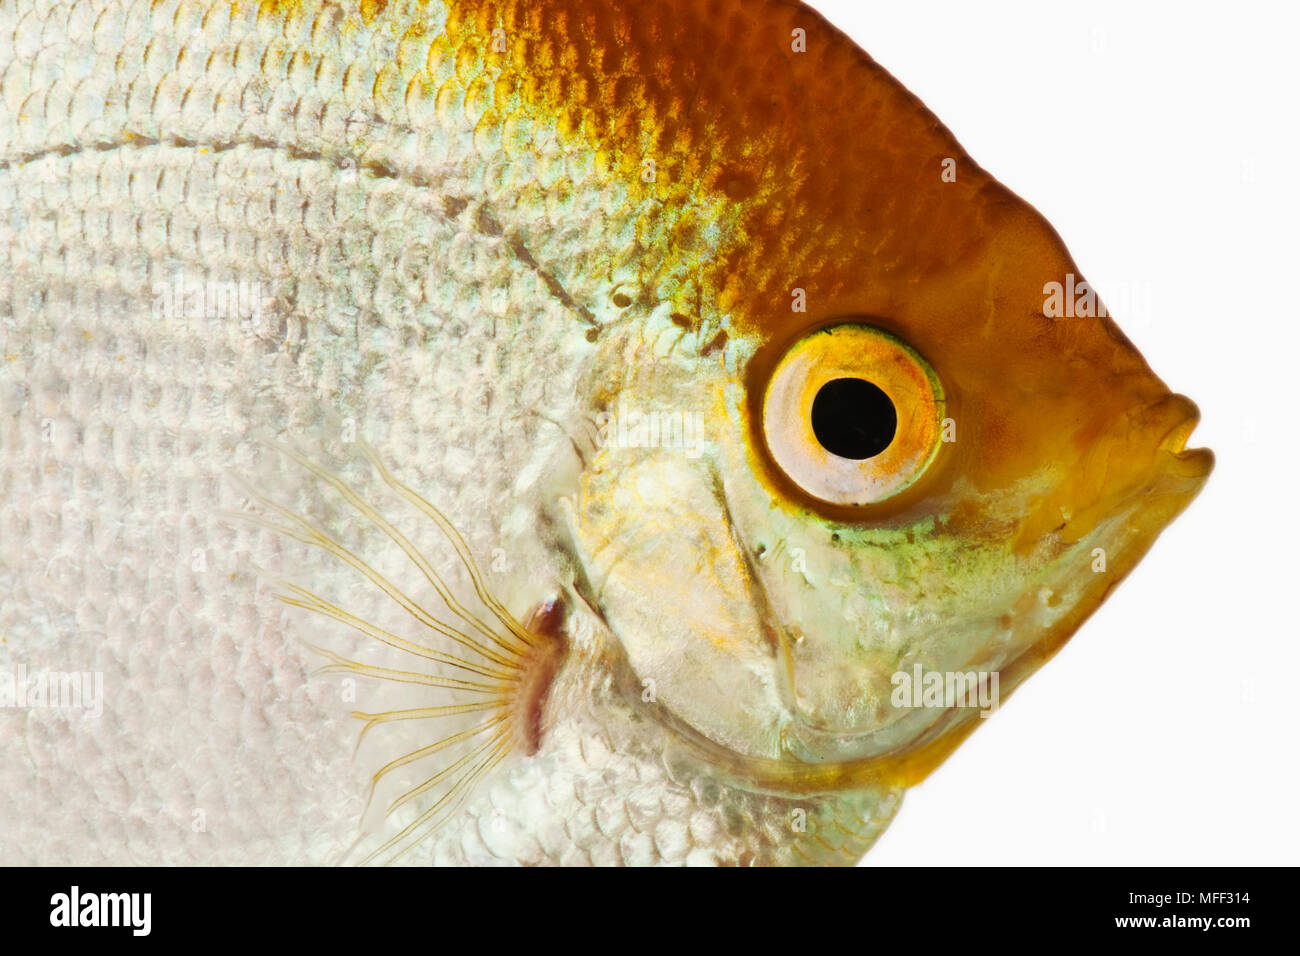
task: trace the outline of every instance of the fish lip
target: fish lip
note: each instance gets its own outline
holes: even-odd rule
[[[1201,413],[1197,405],[1187,396],[1177,393],[1172,393],[1147,407],[1148,411],[1158,409],[1162,406],[1169,406],[1177,418],[1166,430],[1158,443],[1158,447],[1171,455],[1178,461],[1196,467],[1183,472],[1190,477],[1198,474],[1203,478],[1208,476],[1215,464],[1215,454],[1207,447],[1186,448],[1187,443],[1201,419]]]
[[[1059,508],[1066,521],[1057,529],[1066,545],[1076,543],[1113,516],[1127,512],[1133,525],[1143,527],[1143,536],[1152,540],[1197,496],[1215,466],[1215,456],[1210,449],[1185,447],[1201,418],[1198,407],[1187,396],[1166,391],[1155,400],[1132,406],[1092,440],[1103,449],[1091,459],[1082,459],[1082,469],[1075,487],[1067,487],[1063,497],[1045,499],[1046,505]],[[1021,542],[1025,548],[1032,547],[1039,539],[1037,535]]]
[[[1143,543],[1138,555],[1144,554],[1159,536],[1201,491],[1214,468],[1216,461],[1214,453],[1207,447],[1186,447],[1201,418],[1199,409],[1187,396],[1171,392],[1140,411],[1143,419],[1155,418],[1144,430],[1157,436],[1149,463],[1138,471],[1133,479],[1102,495],[1100,513],[1095,516],[1090,532],[1110,517],[1123,514],[1132,527],[1140,529],[1139,538]]]

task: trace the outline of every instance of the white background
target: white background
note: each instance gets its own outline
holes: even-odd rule
[[[1206,489],[1075,638],[924,783],[910,791],[899,815],[864,864],[1300,864],[1297,734],[1300,724],[1300,630],[1296,623],[1300,401],[1300,257],[1299,16],[1288,2],[1199,3],[813,0],[813,4],[926,103],[980,165],[1043,212],[1064,238],[1078,265],[1160,377],[1198,403],[1204,418],[1188,446],[1208,445],[1219,458]]]

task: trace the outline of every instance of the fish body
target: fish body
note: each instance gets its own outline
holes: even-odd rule
[[[67,4],[0,2],[0,359],[0,663],[12,673],[100,675],[99,713],[42,705],[0,707],[0,848],[6,861],[50,863],[855,863],[916,783],[980,722],[972,709],[897,705],[898,673],[997,673],[1004,696],[1062,644],[1200,488],[1212,459],[1183,447],[1196,410],[1165,387],[1110,320],[1091,308],[1054,315],[1043,291],[1078,274],[1051,226],[977,166],[915,98],[807,6],[778,0],[506,0],[499,2],[88,0]],[[859,459],[819,448],[811,385],[861,377],[883,384],[894,412],[886,448]]]

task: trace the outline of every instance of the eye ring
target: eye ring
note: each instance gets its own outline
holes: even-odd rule
[[[766,387],[762,408],[763,435],[774,462],[797,486],[813,497],[834,505],[863,506],[879,503],[901,492],[923,474],[939,451],[945,408],[943,387],[930,365],[908,344],[878,327],[860,323],[844,323],[819,329],[798,340],[779,361]]]

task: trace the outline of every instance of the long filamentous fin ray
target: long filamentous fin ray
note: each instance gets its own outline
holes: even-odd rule
[[[379,783],[384,776],[402,767],[435,754],[456,744],[470,739],[495,727],[506,719],[506,714],[497,714],[479,724],[460,732],[448,736],[393,759],[378,770],[372,777],[365,805],[361,815],[364,819],[369,810]],[[395,806],[390,805],[385,814],[391,813]]]
[[[391,814],[411,800],[428,792],[454,773],[457,768],[457,764],[453,764],[434,774],[421,783],[395,798],[386,809],[386,813]],[[482,747],[488,747],[503,740],[505,736],[504,732],[498,731]]]
[[[480,762],[473,770],[457,779],[450,789],[436,802],[395,836],[386,842],[363,861],[361,865],[366,865],[382,854],[390,850],[414,831],[423,826],[442,809],[447,810],[442,818],[429,823],[424,833],[419,834],[385,862],[386,866],[394,863],[416,846],[430,833],[434,831],[458,811],[478,780],[504,759],[509,750],[509,741],[503,739]],[[493,742],[489,742],[474,753],[480,753]]]
[[[375,787],[383,776],[402,767],[483,733],[495,727],[505,719],[503,715],[497,715],[473,727],[442,739],[396,758],[377,771],[372,779],[372,796]],[[450,766],[428,778],[421,784],[391,801],[385,812],[390,814],[416,796],[429,790],[453,771]],[[490,738],[489,743],[506,738],[506,733],[500,730]]]
[[[311,461],[291,447],[275,442],[270,442],[271,446],[332,487],[364,517],[377,527],[402,550],[435,590],[439,597],[456,616],[505,650],[516,653],[523,648],[504,639],[501,635],[463,607],[455,598],[443,579],[406,536],[363,499],[339,477]],[[508,627],[512,635],[526,647],[529,643],[526,630],[515,627]],[[467,554],[459,555],[469,566],[471,577],[476,577],[478,572]]]
[[[497,714],[472,727],[446,737],[391,760],[377,771],[372,778],[372,784],[377,784],[385,775],[411,763],[429,756],[457,743],[470,739],[498,725],[506,719],[504,714]],[[392,806],[389,811],[396,808]],[[492,739],[497,739],[499,734]]]
[[[391,711],[372,713],[357,711],[352,712],[351,716],[365,722],[362,732],[363,737],[373,726],[396,721],[431,719],[497,709],[501,706],[498,700],[468,704],[442,705],[429,707],[409,708]]]
[[[370,730],[384,723],[488,714],[481,722],[416,748],[387,762],[372,775],[362,817],[367,817],[381,782],[395,770],[473,742],[487,733],[491,736],[388,803],[386,817],[432,791],[440,791],[433,803],[405,827],[359,862],[395,863],[458,812],[481,779],[510,754],[518,734],[513,721],[513,708],[526,657],[538,646],[535,638],[489,590],[464,538],[438,509],[394,476],[369,446],[359,442],[363,454],[389,487],[433,522],[454,550],[472,582],[476,597],[508,634],[503,635],[458,602],[445,581],[409,539],[342,480],[292,448],[268,440],[268,444],[333,489],[407,556],[449,609],[474,634],[439,619],[363,559],[310,520],[260,493],[238,475],[234,475],[248,499],[270,514],[234,512],[231,517],[323,551],[360,573],[420,624],[485,659],[479,663],[411,641],[351,613],[311,590],[273,575],[277,601],[331,619],[394,650],[480,677],[482,682],[364,663],[301,639],[299,643],[328,662],[318,673],[347,673],[392,683],[424,685],[480,698],[471,702],[376,712],[353,711],[351,716],[365,722],[355,744],[358,750]],[[342,862],[367,839],[364,830],[338,860]]]
[[[363,866],[373,861],[402,840],[445,803],[472,772],[458,777],[445,794],[432,806],[366,857],[360,862]],[[491,748],[498,739],[495,735],[474,749],[464,754],[451,764],[426,780],[423,785],[428,789],[444,779],[457,773],[462,767],[476,760]],[[392,806],[385,812],[391,814]]]
[[[277,599],[286,605],[300,608],[335,620],[381,643],[412,655],[505,683],[518,680],[516,672],[502,672],[411,642],[358,617],[306,589],[288,582],[281,582],[280,586],[294,593],[276,595]]]
[[[366,664],[339,655],[325,648],[305,642],[307,647],[319,655],[330,659],[332,663],[317,669],[316,674],[346,673],[399,683],[407,683],[453,690],[500,695],[502,687],[419,672],[407,671]]]
[[[513,661],[492,650],[458,629],[444,623],[390,582],[379,572],[362,559],[308,520],[249,488],[247,492],[252,499],[297,525],[302,531],[277,524],[257,515],[244,514],[239,516],[244,520],[278,534],[324,550],[361,573],[375,584],[420,623],[505,667],[513,667]]]
[[[447,518],[434,506],[423,497],[395,477],[372,448],[365,441],[358,441],[358,447],[388,486],[415,506],[431,520],[444,535],[460,558],[469,575],[478,598],[513,635],[530,647],[535,643],[528,632],[491,593],[484,585],[482,575],[464,539]]]
[[[391,583],[381,574],[351,551],[306,519],[246,486],[246,492],[251,498],[299,527],[301,531],[276,524],[258,516],[249,514],[238,515],[241,519],[306,544],[318,547],[357,570],[379,587],[418,621],[433,630],[475,651],[495,663],[509,668],[513,666],[513,661],[460,631],[445,624]]]

